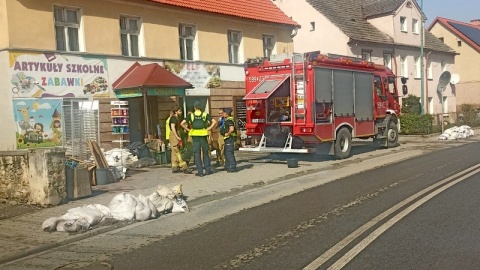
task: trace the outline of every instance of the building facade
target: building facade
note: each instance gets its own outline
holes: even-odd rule
[[[99,138],[102,148],[118,147],[118,141],[141,141],[146,137],[162,138],[165,133],[164,121],[168,116],[169,110],[175,105],[191,111],[194,100],[199,100],[208,112],[227,106],[235,108],[237,115],[243,114],[241,98],[245,95],[243,62],[248,58],[293,51],[292,33],[299,25],[288,17],[269,0],[241,1],[227,1],[221,5],[216,5],[214,0],[195,1],[177,0],[48,0],[44,1],[28,0],[16,1],[0,0],[0,92],[4,98],[0,100],[4,131],[0,135],[0,151],[36,147],[61,146],[71,147],[88,130],[93,133],[90,137]],[[160,88],[152,90],[139,85],[140,96],[135,91],[115,90],[111,85],[136,63],[143,65],[156,63],[195,87],[182,91]],[[129,113],[120,117],[112,113],[118,111],[125,106]],[[128,103],[111,103],[120,99]],[[144,119],[149,119],[149,125],[145,125]],[[147,92],[148,98],[140,97]]]
[[[294,38],[294,43],[296,52],[320,51],[325,54],[329,53],[361,58],[389,67],[399,78],[397,83],[401,85],[400,78],[407,78],[408,93],[421,97],[421,73],[422,69],[420,59],[422,40],[422,27],[425,17],[414,0],[338,0],[334,1],[324,0],[274,0],[275,4],[294,20],[298,22],[302,27]],[[424,99],[424,111],[433,114],[438,114],[442,112],[442,97],[443,99],[443,111],[448,112],[456,112],[456,94],[453,88],[448,85],[442,96],[436,91],[440,74],[446,70],[454,70],[455,58],[455,53],[451,48],[436,38],[429,31],[424,31],[423,39],[424,49],[424,75],[425,81],[423,93]]]
[[[453,72],[459,75],[460,79],[456,85],[457,103],[457,110],[464,104],[471,104],[480,109],[480,26],[480,19],[473,20],[469,23],[460,22],[444,18],[436,18],[427,29],[447,45],[455,49],[458,53],[455,60],[456,64]]]

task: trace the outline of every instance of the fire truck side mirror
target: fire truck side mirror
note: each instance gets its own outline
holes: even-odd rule
[[[408,79],[404,77],[402,77],[401,80],[402,84],[405,85]]]
[[[408,93],[408,89],[407,85],[403,84],[405,85],[402,85],[402,92],[405,97]]]

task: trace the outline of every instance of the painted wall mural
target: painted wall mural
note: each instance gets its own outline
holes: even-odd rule
[[[221,83],[220,76],[220,66],[212,64],[195,63],[176,61],[165,61],[164,66],[165,68],[186,81],[190,83],[197,89],[202,89],[219,87]]]
[[[37,98],[56,97],[110,97],[109,91],[107,62],[106,58],[75,56],[56,53],[14,52],[9,53],[10,66],[11,90],[14,98],[19,97]]]
[[[62,146],[62,99],[13,99],[15,121],[17,128],[16,136],[17,140],[17,149],[21,149],[43,147],[47,147]]]

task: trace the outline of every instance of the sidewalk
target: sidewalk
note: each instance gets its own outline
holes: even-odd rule
[[[54,232],[50,233],[42,231],[41,225],[47,218],[62,215],[69,209],[87,204],[99,203],[107,206],[113,197],[120,192],[125,192],[136,196],[140,194],[149,195],[160,185],[171,187],[182,183],[187,203],[190,207],[206,202],[232,195],[242,191],[316,172],[331,168],[336,164],[344,162],[346,160],[336,160],[325,155],[316,160],[300,160],[298,168],[288,168],[285,160],[268,160],[268,154],[262,153],[256,153],[237,152],[239,173],[227,173],[222,170],[217,170],[214,174],[202,177],[197,177],[193,174],[188,175],[180,173],[172,175],[170,167],[164,166],[158,166],[136,169],[132,175],[121,181],[111,184],[92,187],[92,197],[72,201],[66,204],[50,208],[0,221],[0,264],[83,239],[128,225],[133,222],[118,222],[109,224],[97,225],[91,230],[85,233],[70,235],[64,232]],[[411,142],[432,142],[437,140],[438,135],[429,137],[405,137],[400,140],[400,146],[395,151],[407,151],[413,147]],[[356,160],[371,159],[386,153],[393,154],[392,149],[382,151],[368,151],[354,156]],[[363,141],[365,145],[372,141]]]

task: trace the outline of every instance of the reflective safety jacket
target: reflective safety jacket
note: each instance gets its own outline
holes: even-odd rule
[[[207,119],[207,114],[206,112],[202,112],[198,110],[190,114],[191,118],[191,130],[189,133],[190,136],[208,136],[208,132],[206,129],[208,124]]]
[[[237,131],[234,119],[232,116],[225,118],[225,122],[220,131],[221,133],[224,137],[224,139],[230,138],[231,137],[236,138],[237,134]],[[234,127],[234,131],[228,136],[226,136],[230,128],[230,126],[232,126]]]

